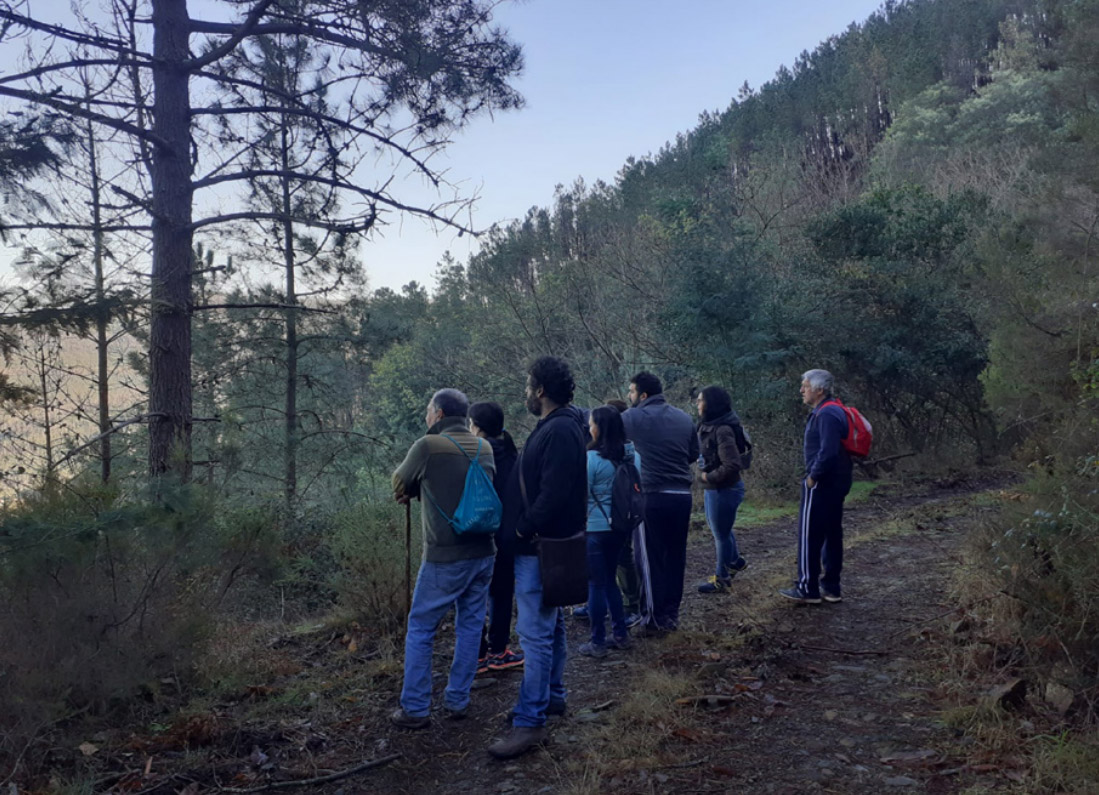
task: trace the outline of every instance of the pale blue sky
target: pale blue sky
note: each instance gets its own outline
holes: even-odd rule
[[[531,206],[549,206],[556,184],[568,185],[581,176],[589,185],[599,179],[611,182],[627,158],[656,152],[678,133],[692,129],[703,110],[725,110],[745,79],[754,89],[773,77],[780,64],[791,65],[799,53],[865,19],[880,6],[880,0],[773,0],[764,3],[734,0],[525,0],[501,4],[495,19],[524,47],[526,68],[517,85],[528,103],[522,110],[477,118],[435,164],[449,169],[448,178],[481,195],[472,219],[476,228],[523,216]],[[393,221],[380,238],[362,247],[371,287],[397,287],[413,279],[430,284],[435,267],[447,249],[463,262],[478,244],[468,237],[459,239],[450,230],[437,233],[418,220]]]

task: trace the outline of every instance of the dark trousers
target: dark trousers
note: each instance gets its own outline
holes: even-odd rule
[[[642,607],[646,626],[664,629],[676,629],[683,592],[686,557],[686,549],[692,502],[691,493],[652,492],[645,496],[645,520],[639,533],[636,554],[643,596]]]
[[[821,588],[838,596],[841,592],[841,576],[843,560],[843,535],[842,522],[844,502],[850,490],[849,482],[833,485],[817,484],[810,490],[803,481],[799,518],[797,587],[804,594],[814,598],[819,597]]]
[[[511,636],[511,629],[514,612],[515,572],[515,557],[513,551],[500,548],[497,553],[489,590],[487,631],[483,631],[479,657],[484,658],[487,653],[499,654],[507,649]]]

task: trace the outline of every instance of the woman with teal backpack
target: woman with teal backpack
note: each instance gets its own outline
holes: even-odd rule
[[[618,466],[635,466],[633,454],[626,449],[625,431],[620,413],[612,406],[601,406],[592,411],[589,423],[592,440],[589,444],[587,456],[588,498],[587,527],[587,550],[589,574],[589,614],[591,621],[591,640],[578,648],[582,655],[599,658],[605,656],[608,648],[629,649],[630,643],[621,593],[616,582],[616,573],[620,552],[629,535],[616,531],[611,526],[613,488]],[[607,639],[605,623],[609,610],[613,635]]]

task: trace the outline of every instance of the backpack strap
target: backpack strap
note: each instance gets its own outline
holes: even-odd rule
[[[613,522],[603,506],[601,499],[595,493],[593,488],[589,488],[590,495],[595,502],[597,507],[604,517],[609,525]],[[611,497],[613,502],[613,494],[614,484],[619,468],[624,462],[614,464],[612,461],[613,467],[611,478]]]
[[[479,458],[482,444],[484,440],[478,437],[478,446],[475,454],[471,456],[459,443],[450,436],[446,434],[438,434],[450,440],[469,460],[471,466],[475,464],[480,466]],[[454,518],[447,515],[426,489],[422,491],[448,523],[453,528]]]

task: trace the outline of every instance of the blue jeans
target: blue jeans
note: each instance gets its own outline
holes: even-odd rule
[[[545,725],[546,717],[545,713],[551,698],[565,701],[566,695],[563,679],[567,652],[563,612],[559,607],[543,607],[541,574],[537,556],[518,554],[515,559],[515,594],[518,611],[516,629],[525,655],[524,672],[514,713],[513,725],[517,727],[540,727]]]
[[[609,609],[614,637],[623,638],[627,636],[622,596],[616,581],[617,566],[621,550],[629,536],[609,531],[591,532],[586,535],[589,576],[589,614],[591,625],[591,642],[603,646],[606,642],[605,618]]]
[[[731,570],[740,563],[741,558],[734,532],[734,526],[739,506],[745,497],[745,485],[742,480],[733,486],[721,489],[707,490],[703,493],[706,519],[714,539],[716,551],[716,575],[719,579],[728,580]]]
[[[493,569],[494,556],[446,563],[423,562],[419,570],[409,615],[405,643],[404,681],[399,703],[410,716],[423,717],[429,715],[431,699],[431,675],[433,644],[438,625],[453,605],[456,613],[455,625],[456,635],[454,654],[444,698],[445,706],[456,711],[468,707],[470,689],[476,673],[480,638],[485,616],[487,596]]]

